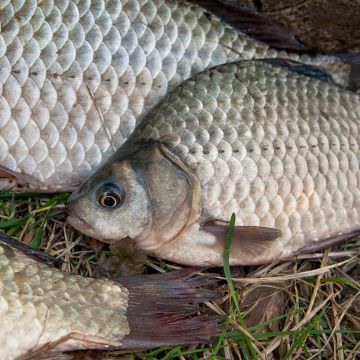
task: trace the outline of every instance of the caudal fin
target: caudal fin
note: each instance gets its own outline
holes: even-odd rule
[[[120,280],[121,284],[129,289],[129,304],[127,316],[130,327],[130,333],[122,342],[124,348],[150,348],[160,346],[201,343],[209,343],[214,335],[221,334],[221,327],[219,323],[223,318],[216,315],[195,315],[198,309],[197,304],[212,300],[217,297],[217,292],[204,288],[216,283],[216,281],[205,276],[195,275],[196,270],[188,268],[170,273],[127,277]]]

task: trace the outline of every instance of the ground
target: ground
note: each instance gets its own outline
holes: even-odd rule
[[[198,311],[225,315],[226,330],[209,346],[178,346],[171,348],[160,348],[145,352],[112,351],[108,352],[82,352],[74,354],[77,359],[253,359],[358,359],[360,352],[359,332],[360,325],[360,239],[337,248],[287,261],[259,267],[233,267],[230,274],[227,264],[223,269],[208,269],[209,275],[219,277],[219,299],[205,305]],[[166,271],[178,268],[175,264],[134,254],[131,249],[124,252],[124,246],[110,248],[84,236],[66,224],[65,202],[68,194],[28,194],[7,192],[0,193],[0,230],[63,261],[61,267],[65,271],[90,276],[136,273],[142,271],[149,272]],[[227,244],[231,246],[231,238]]]

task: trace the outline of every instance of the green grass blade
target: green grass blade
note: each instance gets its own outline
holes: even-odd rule
[[[223,259],[223,263],[224,274],[229,288],[230,296],[232,300],[232,305],[236,310],[236,317],[241,327],[246,329],[246,325],[239,307],[237,294],[235,290],[231,275],[230,266],[230,252],[233,236],[235,225],[236,218],[235,213],[233,213],[230,220],[228,227],[224,248]],[[256,352],[253,346],[252,341],[248,336],[244,336],[245,343],[241,342],[241,340],[239,344],[243,352],[245,359],[257,359],[258,357]]]
[[[224,248],[223,260],[224,264],[223,266],[224,270],[225,277],[227,281],[230,292],[230,295],[233,301],[233,305],[237,308],[236,309],[240,315],[241,314],[238,303],[238,299],[234,286],[231,275],[229,260],[230,256],[230,250],[232,242],[236,217],[235,219],[235,214],[233,213],[230,220],[228,227],[225,245]]]
[[[355,283],[347,279],[343,278],[335,277],[331,277],[333,278],[329,278],[321,279],[321,283],[335,283],[346,286],[350,287],[357,291],[360,291],[360,287]]]

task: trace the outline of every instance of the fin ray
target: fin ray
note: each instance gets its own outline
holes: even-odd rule
[[[322,240],[310,242],[310,243],[304,246],[298,250],[293,254],[291,255],[299,255],[327,249],[327,248],[337,246],[343,243],[360,235],[360,229],[344,234],[338,234],[334,235]]]
[[[123,341],[123,348],[147,348],[158,346],[205,343],[211,342],[211,337],[220,333],[221,329],[219,322],[222,318],[216,315],[191,316],[197,311],[196,303],[202,303],[217,298],[217,292],[200,287],[214,284],[218,281],[204,276],[195,275],[196,270],[191,268],[181,270],[165,274],[143,275],[117,279],[129,289],[129,307],[127,315],[130,327],[130,333]]]
[[[251,37],[268,45],[275,48],[282,49],[291,50],[300,52],[309,50],[309,48],[299,41],[291,30],[269,17],[258,12],[254,9],[249,8],[234,2],[213,0],[194,0],[194,2],[211,12],[239,30]]]
[[[253,226],[235,226],[233,234],[233,239],[230,251],[230,258],[239,259],[245,264],[260,263],[266,260],[266,255],[267,253],[269,258],[273,258],[277,255],[280,255],[277,239],[282,236],[282,232],[278,229],[272,228]],[[226,223],[213,222],[202,226],[201,230],[216,236],[216,246],[219,251],[223,251],[225,244],[226,236],[228,227]]]

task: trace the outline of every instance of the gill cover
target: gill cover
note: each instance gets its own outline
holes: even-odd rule
[[[164,243],[176,238],[185,227],[195,221],[200,215],[200,185],[198,179],[190,170],[186,168],[182,162],[169,151],[166,146],[160,143],[153,142],[149,144],[133,158],[133,166],[140,180],[143,181],[148,196],[150,207],[150,215],[148,225],[142,234],[138,237],[140,241],[139,244],[145,250],[153,251],[159,247]]]

